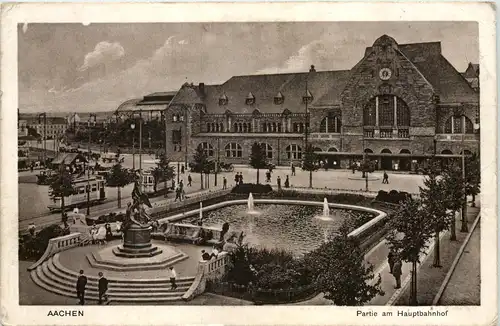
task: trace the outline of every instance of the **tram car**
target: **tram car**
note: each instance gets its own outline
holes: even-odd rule
[[[94,205],[102,202],[106,199],[105,184],[104,178],[97,176],[91,176],[87,181],[86,177],[75,179],[73,182],[74,193],[72,195],[64,197],[65,210],[68,209],[78,208],[87,206],[87,196],[89,196],[89,204]],[[59,211],[61,210],[61,197],[54,197],[49,193],[52,202],[48,205],[48,209],[52,212]]]
[[[165,184],[163,180],[162,180],[157,183],[156,192],[155,192],[154,188],[155,178],[152,172],[152,170],[147,170],[149,171],[144,171],[142,174],[142,192],[148,195],[153,195],[162,192],[162,194],[165,190]],[[167,187],[166,191],[168,192],[168,187],[170,187],[171,183],[169,180],[167,183]]]

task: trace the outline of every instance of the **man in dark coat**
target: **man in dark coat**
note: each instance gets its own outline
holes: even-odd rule
[[[98,285],[99,297],[99,304],[102,304],[102,299],[104,298],[105,302],[108,299],[106,293],[108,289],[108,280],[104,277],[102,272],[100,272],[98,273],[99,277]]]
[[[87,278],[84,274],[84,270],[80,270],[80,274],[77,280],[76,288],[77,292],[77,296],[79,299],[79,303],[80,305],[84,305],[84,299],[86,286],[87,282]]]
[[[390,272],[392,275],[394,265],[395,263],[395,259],[393,250],[389,250],[391,251],[388,253],[387,259],[388,257],[388,263],[390,268]]]
[[[395,289],[397,289],[401,288],[401,283],[402,267],[402,263],[400,259],[396,257],[392,272],[393,275],[396,281],[396,284]]]

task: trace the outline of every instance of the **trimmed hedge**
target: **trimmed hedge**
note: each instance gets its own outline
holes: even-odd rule
[[[271,185],[267,184],[253,184],[247,183],[249,184],[239,184],[232,189],[231,193],[242,194],[250,194],[248,193],[257,194],[264,194],[269,193],[273,191]]]
[[[377,195],[378,196],[374,199],[377,201],[385,202],[394,204],[398,204],[403,201],[407,199],[411,199],[411,195],[409,193],[405,192],[399,192],[395,190],[391,190],[390,192],[385,192],[387,191],[380,190]]]

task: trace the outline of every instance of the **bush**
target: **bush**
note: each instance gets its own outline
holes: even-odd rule
[[[69,229],[64,229],[57,225],[52,225],[40,230],[33,238],[30,234],[25,236],[21,235],[19,237],[19,258],[25,260],[38,260],[42,256],[46,249],[48,245],[50,239],[68,234],[69,234]]]
[[[395,190],[391,190],[388,194],[386,191],[380,190],[377,195],[376,199],[375,200],[394,204],[398,204],[403,201],[404,201],[408,198],[411,198],[411,195],[406,192],[399,192]]]
[[[269,193],[273,191],[271,185],[267,184],[239,184],[233,188],[231,192],[233,193],[240,194],[247,194],[251,193],[256,194],[264,194]]]

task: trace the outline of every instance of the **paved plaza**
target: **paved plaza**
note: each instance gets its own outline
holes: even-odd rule
[[[33,178],[38,172],[20,172],[20,229],[25,228],[35,217],[36,225],[40,227],[60,221],[60,213],[43,215],[46,210],[48,186],[39,186],[33,183]],[[386,241],[382,240],[371,249],[365,256],[366,261],[374,265],[374,273],[382,278],[381,286],[386,295],[375,297],[369,304],[380,305],[393,304],[403,296],[409,276],[410,264],[403,264],[403,289],[398,290],[394,289],[395,280],[389,272],[387,261],[388,247]],[[313,172],[313,189],[338,189],[365,192],[365,180],[360,177],[362,173],[345,170],[321,170]],[[389,172],[389,184],[382,184],[382,170],[369,174],[372,180],[367,183],[369,192],[397,190],[417,194],[425,178],[421,175]],[[234,176],[236,172],[241,172],[245,183],[256,183],[257,170],[237,164],[234,171],[218,174],[217,188],[214,184],[215,174],[209,177],[210,189],[200,190],[200,174],[191,174],[194,184],[186,189],[186,194],[196,196],[222,187],[222,176],[227,178],[228,188],[234,185]],[[34,296],[21,295],[20,300],[27,304],[41,302],[63,304],[74,304],[73,299],[51,293],[44,296],[46,291],[35,285],[23,267],[25,263],[21,263],[20,279],[26,278],[30,280],[21,285],[21,294],[29,290]],[[71,254],[63,254],[59,257],[61,264],[73,270],[85,269],[88,275],[96,276],[98,271],[90,265],[85,256],[95,248],[91,246],[71,249]],[[175,245],[190,257],[186,260],[176,263],[176,269],[180,275],[194,278],[201,247],[188,245]],[[309,172],[296,169],[296,175],[292,176],[290,167],[278,167],[273,171],[271,185],[276,187],[276,179],[279,175],[283,181],[289,176],[291,188],[309,188]],[[463,296],[472,302],[478,297],[478,285],[473,282],[469,285],[472,289],[461,295],[457,294],[456,277],[452,279],[443,296],[443,301],[461,300]],[[101,215],[117,209],[117,197],[116,188],[107,188],[107,202],[91,208],[91,215]],[[467,270],[467,266],[474,265],[478,250],[478,232],[476,229],[470,245],[472,253],[463,257],[455,273],[460,274]],[[160,278],[165,277],[156,271],[130,272],[106,271],[110,277]],[[220,301],[226,304],[250,304],[228,298],[221,301],[223,297],[205,294],[189,304],[204,304]],[[332,301],[326,300],[321,293],[314,298],[295,304],[302,305],[329,305]],[[122,188],[122,208],[130,199],[132,185]],[[154,167],[154,156],[143,155],[143,168]],[[161,196],[152,199],[153,204],[174,201],[170,193],[167,199]],[[126,153],[124,167],[132,167],[132,155]],[[260,183],[265,183],[265,170],[260,170]],[[188,172],[179,176],[186,183]],[[29,201],[37,204],[31,205],[22,205]],[[138,156],[136,156],[136,167],[138,167]],[[78,255],[82,259],[72,259]],[[171,164],[176,168],[177,162]],[[424,260],[429,259],[429,254]]]

